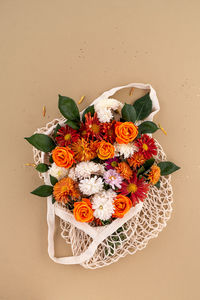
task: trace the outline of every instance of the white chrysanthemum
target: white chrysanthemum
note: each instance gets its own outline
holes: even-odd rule
[[[76,179],[75,171],[75,167],[73,167],[69,169],[68,178],[69,176],[72,180],[76,181],[77,177]]]
[[[97,178],[97,176],[95,176],[93,177],[80,180],[79,187],[82,193],[89,196],[93,194],[98,193],[103,190],[103,181],[101,177]]]
[[[49,175],[50,175],[54,177],[58,179],[56,180],[60,180],[66,176],[67,176],[68,172],[68,169],[61,167],[57,166],[54,162],[48,171]]]
[[[124,144],[120,144],[116,143],[114,144],[115,150],[115,156],[119,156],[124,155],[125,160],[126,159],[132,156],[138,149],[134,144],[133,141],[132,143]]]
[[[94,211],[93,216],[94,214],[94,217],[98,218],[104,221],[109,219],[112,215],[114,212],[114,204],[113,206],[114,198],[115,198],[117,194],[112,190],[111,189],[107,191],[105,191],[105,190],[101,193],[94,195],[92,199],[92,207]]]
[[[113,115],[111,110],[101,109],[101,110],[97,112],[97,114],[99,121],[103,123],[110,122],[111,120],[112,118],[113,120]]]
[[[113,117],[113,113],[111,112],[117,111],[120,113],[123,106],[123,104],[117,100],[115,99],[110,98],[106,98],[98,101],[94,104],[95,112],[97,112],[97,115],[100,121],[100,122],[104,123],[106,122],[110,122],[110,121]]]
[[[103,174],[105,170],[103,165],[102,164],[98,164],[91,161],[89,162],[80,162],[80,163],[76,165],[75,170],[75,174],[76,178],[82,179],[83,178],[87,178],[91,176],[93,174],[97,175],[101,175]]]

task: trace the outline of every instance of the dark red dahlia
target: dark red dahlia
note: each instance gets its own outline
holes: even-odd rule
[[[135,145],[139,148],[139,153],[143,154],[144,158],[146,159],[150,159],[153,155],[157,155],[157,147],[156,147],[154,139],[145,134],[143,134],[140,138],[135,141]]]
[[[113,144],[115,141],[116,136],[115,133],[115,127],[116,121],[112,120],[114,121],[107,123],[102,123],[101,126],[102,131],[103,135],[103,139]]]
[[[56,140],[57,145],[63,147],[68,145],[72,143],[77,141],[80,136],[80,134],[77,130],[73,129],[67,125],[64,125],[66,126],[60,128],[57,133]]]
[[[80,136],[85,139],[87,139],[87,132],[85,124],[82,122],[81,123],[80,128],[79,132],[80,130]]]
[[[134,207],[140,201],[144,201],[145,197],[146,198],[149,188],[149,184],[146,182],[145,182],[143,178],[139,179],[136,174],[137,173],[133,173],[133,175],[129,180],[123,181],[121,185],[121,189],[120,189],[117,191],[126,196],[130,194],[130,198],[132,201]]]

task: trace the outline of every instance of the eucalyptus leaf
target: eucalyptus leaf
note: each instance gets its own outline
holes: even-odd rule
[[[78,130],[80,127],[80,123],[76,122],[77,121],[68,120],[64,123],[66,124],[70,127],[76,130]]]
[[[67,119],[73,121],[80,121],[80,115],[79,110],[74,100],[68,97],[63,96],[59,95],[58,107],[62,115]]]
[[[50,181],[53,186],[58,182],[57,178],[53,177],[55,176],[50,175]]]
[[[136,120],[136,113],[135,109],[132,105],[128,104],[125,103],[125,104],[122,109],[122,117],[125,121],[129,122],[133,122],[133,124]]]
[[[169,161],[164,161],[166,162],[162,162],[158,163],[159,168],[160,166],[161,171],[161,175],[168,175],[180,169],[180,167],[179,167],[173,163]]]
[[[90,112],[92,117],[93,115],[94,117],[95,110],[94,109],[94,105],[90,105],[92,106],[87,107],[84,111],[82,115],[82,121],[85,122],[85,115]]]
[[[135,101],[135,103],[133,105],[136,111],[136,119],[138,120],[142,120],[148,117],[152,111],[152,100],[150,98],[149,93]]]
[[[36,133],[30,137],[25,138],[29,143],[39,150],[40,150],[46,153],[49,152],[51,152],[56,146],[53,140],[48,136],[44,134],[40,134]]]
[[[49,167],[48,165],[44,163],[41,163],[36,166],[36,170],[40,172],[41,173],[48,172],[46,171],[50,168]]]
[[[40,186],[31,192],[32,194],[42,197],[47,197],[51,195],[52,195],[53,191],[53,186],[47,185],[43,185],[41,186]]]
[[[140,135],[141,134],[152,133],[156,132],[159,128],[154,122],[148,121],[144,121],[146,122],[141,123],[138,128],[139,128]]]

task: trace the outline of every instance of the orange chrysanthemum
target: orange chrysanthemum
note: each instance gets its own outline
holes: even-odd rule
[[[66,203],[72,198],[74,200],[79,198],[80,196],[77,183],[70,178],[68,177],[66,178],[64,178],[58,182],[54,185],[53,195],[56,201]]]
[[[127,160],[129,164],[132,168],[132,166],[135,168],[139,167],[144,164],[146,160],[143,155],[143,154],[139,152],[135,152],[132,157],[131,157]]]
[[[117,171],[123,178],[128,179],[131,177],[133,172],[132,171],[128,164],[125,162],[122,162],[118,163],[118,164],[116,168]]]
[[[96,157],[96,152],[97,144],[94,142],[89,142],[82,138],[77,141],[77,142],[72,144],[71,147],[72,151],[74,152],[74,156],[75,160],[79,162],[82,161],[87,161],[92,159]]]
[[[158,166],[154,165],[153,165],[150,170],[149,175],[148,173],[148,178],[150,181],[150,183],[154,185],[159,181],[161,172],[160,173],[160,168]]]

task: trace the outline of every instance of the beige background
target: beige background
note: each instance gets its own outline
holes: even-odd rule
[[[200,219],[199,181],[200,164],[199,152],[200,146],[199,135],[200,87],[199,81],[200,55],[199,31],[200,27],[200,2],[196,0],[187,1],[141,0],[103,0],[99,1],[39,0],[0,0],[0,66],[1,116],[1,205],[0,213],[1,247],[0,300],[31,300],[96,299],[179,300],[200,299],[199,287]],[[164,147],[169,159],[183,168],[173,176],[174,196],[173,213],[166,229],[155,239],[151,241],[146,249],[133,256],[129,256],[106,268],[90,271],[78,266],[64,266],[53,263],[48,257],[47,246],[46,201],[28,193],[42,183],[33,168],[24,166],[24,163],[32,162],[32,148],[23,140],[23,136],[30,136],[37,127],[41,127],[58,115],[57,98],[58,93],[72,97],[77,101],[84,94],[87,100],[80,105],[80,110],[106,89],[130,82],[150,82],[157,91],[162,109],[156,119],[168,132],[167,138],[160,132],[155,135]],[[57,231],[57,254],[66,254],[64,242],[60,238]],[[46,118],[42,118],[42,107],[45,103],[47,110]]]

